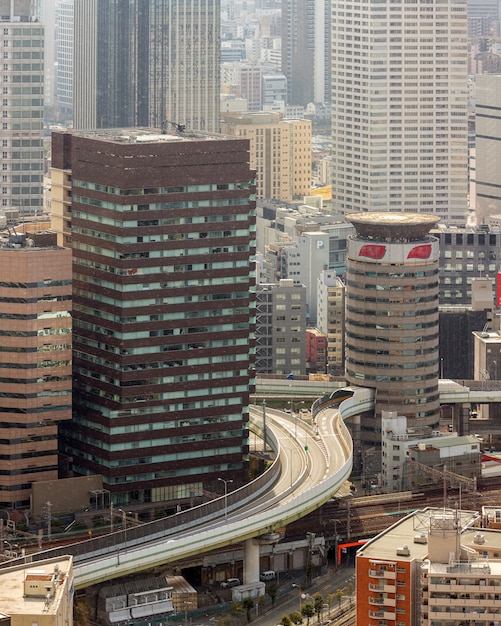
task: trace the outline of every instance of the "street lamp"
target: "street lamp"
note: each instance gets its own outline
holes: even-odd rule
[[[225,522],[227,522],[227,486],[229,483],[233,483],[233,480],[231,479],[226,480],[218,476],[218,480],[224,483],[224,510]]]
[[[124,533],[124,539],[125,549],[127,546],[127,513],[121,508],[117,510],[121,513],[122,517],[122,522]]]
[[[9,553],[7,556],[13,558],[17,557],[17,550],[15,551],[12,549],[20,547],[16,544],[11,544],[9,541],[5,540],[4,539],[4,544],[7,546]]]
[[[299,591],[299,609],[301,613],[302,605],[302,590],[300,585],[293,583],[292,586],[293,588],[297,588]]]

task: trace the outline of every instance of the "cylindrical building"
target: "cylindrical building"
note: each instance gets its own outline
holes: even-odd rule
[[[439,245],[437,239],[429,234],[430,229],[439,221],[440,217],[425,214],[384,212],[362,212],[346,216],[355,225],[356,233],[349,238],[348,246],[346,280],[346,378],[353,385],[374,388],[376,392],[375,418],[378,424],[382,411],[391,411],[408,418],[408,425],[433,425],[439,422],[438,370],[439,359],[438,299]]]

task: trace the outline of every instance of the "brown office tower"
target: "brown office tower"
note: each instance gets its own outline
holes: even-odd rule
[[[74,348],[75,406],[73,423],[64,430],[63,447],[72,460],[75,475],[101,474],[115,504],[184,502],[222,485],[217,479],[233,480],[236,486],[246,478],[248,443],[248,403],[253,384],[254,281],[255,221],[254,185],[249,164],[248,141],[199,134],[167,133],[142,129],[54,135],[53,146],[54,167],[72,167],[72,238],[74,269]]]
[[[71,418],[71,251],[55,246],[56,233],[45,238],[27,239],[25,235],[12,234],[8,239],[0,239],[0,300],[1,304],[0,323],[0,375],[1,379],[0,408],[2,415],[0,431],[0,506],[12,508],[30,505],[31,483],[46,480],[55,480],[58,476],[58,447],[57,436],[58,422]]]

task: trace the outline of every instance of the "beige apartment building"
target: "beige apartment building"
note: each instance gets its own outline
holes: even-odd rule
[[[273,199],[287,202],[302,198],[310,193],[312,170],[311,141],[312,132],[311,121],[300,119],[281,119],[280,114],[268,112],[257,112],[238,115],[224,115],[221,127],[221,133],[250,140],[250,166],[256,173],[256,192],[258,198]]]
[[[0,571],[0,620],[10,626],[73,626],[73,599],[74,593],[73,564],[71,555],[6,568]]]

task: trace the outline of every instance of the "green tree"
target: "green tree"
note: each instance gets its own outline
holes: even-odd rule
[[[218,626],[230,626],[231,624],[231,616],[227,615],[220,615],[217,617],[216,624]]]
[[[338,602],[338,607],[340,607],[344,593],[343,589],[338,589],[335,594],[335,596]]]
[[[276,582],[272,581],[266,585],[266,591],[267,595],[271,598],[272,606],[273,607],[274,607],[278,591],[278,587]]]
[[[347,594],[350,598],[350,604],[351,606],[353,602],[353,598],[354,588],[353,583],[350,581],[347,586]]]
[[[329,610],[330,611],[332,604],[333,601],[335,596],[333,595],[335,594],[328,594],[326,600],[327,598],[327,602]]]
[[[281,619],[280,621],[280,625],[283,626],[292,626],[292,622],[289,616],[288,615],[284,615]]]
[[[232,602],[230,605],[229,611],[231,616],[236,618],[236,619],[237,625],[239,621],[239,617],[244,611],[244,609],[241,603],[237,602]]]
[[[303,616],[301,612],[297,611],[294,611],[290,613],[289,617],[291,622],[296,625],[299,625],[303,623]]]
[[[320,622],[321,616],[321,614],[323,610],[324,605],[324,601],[322,596],[320,593],[316,593],[313,598],[314,600],[314,612],[316,613],[318,622]]]
[[[307,626],[309,626],[310,618],[315,614],[315,610],[314,605],[312,602],[307,602],[305,603],[304,603],[301,609],[301,614],[305,617],[307,618]]]
[[[92,526],[95,528],[105,526],[106,522],[103,516],[101,515],[96,515],[92,517]]]
[[[242,608],[245,610],[247,622],[251,622],[251,611],[254,607],[254,600],[251,598],[247,597],[242,600]]]

